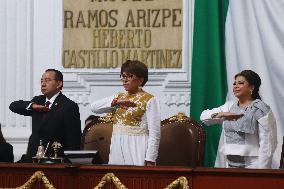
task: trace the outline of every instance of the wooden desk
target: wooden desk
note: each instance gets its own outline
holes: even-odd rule
[[[222,168],[197,168],[193,170],[193,188],[204,189],[204,188],[215,189],[279,189],[284,188],[284,169],[250,169],[226,168],[228,169]]]
[[[98,185],[102,178],[107,173],[114,173],[127,188],[131,189],[155,189],[164,188],[179,177],[181,176],[185,176],[189,179],[191,174],[192,168],[174,167],[146,167],[124,166],[111,166],[103,165],[99,166],[89,165],[76,165],[72,166],[68,165],[49,165],[27,164],[0,164],[0,187],[17,187],[23,185],[32,175],[35,171],[43,171],[50,182],[52,182],[56,189],[91,189]],[[106,189],[115,188],[115,186],[107,185]],[[35,188],[43,188],[42,184],[38,184]]]
[[[284,170],[279,169],[275,170],[240,169],[228,169],[206,168],[201,167],[192,169],[193,168],[181,167],[144,167],[122,166],[111,166],[103,165],[99,166],[89,165],[76,165],[72,166],[68,165],[48,165],[26,164],[0,164],[0,187],[17,187],[22,185],[37,171],[43,171],[51,183],[58,189],[91,189],[95,187],[106,173],[114,173],[127,188],[132,189],[162,189],[181,176],[185,176],[189,182],[190,188],[197,189],[203,189],[207,188],[214,189],[242,189],[246,188],[253,189],[279,189],[284,188]],[[109,189],[114,189],[115,186],[109,184],[104,188]],[[41,184],[37,184],[35,188],[43,188]]]

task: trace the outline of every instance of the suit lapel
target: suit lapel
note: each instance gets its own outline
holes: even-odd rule
[[[51,107],[51,110],[54,111],[55,111],[59,108],[62,101],[63,93],[62,95],[61,91],[53,103]]]

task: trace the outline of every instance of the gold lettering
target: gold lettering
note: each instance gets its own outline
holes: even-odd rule
[[[86,27],[85,20],[84,22],[84,17],[82,11],[79,11],[78,20],[77,18],[76,28],[78,28],[80,23],[81,25],[82,23],[82,27]]]
[[[116,50],[112,50],[111,52],[110,61],[110,67],[114,68],[118,67],[118,52]]]
[[[162,26],[165,27],[166,27],[165,21],[167,21],[165,20],[171,17],[171,10],[169,9],[163,9],[162,12]]]
[[[64,28],[68,28],[73,28],[73,12],[71,11],[64,11]],[[68,26],[68,21],[69,23],[69,27]]]
[[[85,60],[85,55],[88,53],[84,50],[79,50],[78,55],[78,62],[77,60],[76,68],[84,68],[85,66],[86,61]]]
[[[127,25],[131,24],[130,28],[131,27],[136,27],[133,15],[132,10],[129,10],[126,22],[125,27],[130,27]]]
[[[116,30],[112,29],[109,31],[109,39],[110,37],[109,42],[109,48],[113,48],[117,47],[118,40],[117,39],[118,36]]]
[[[110,20],[109,23],[109,27],[116,27],[118,23],[118,22],[114,15],[118,15],[118,10],[110,10],[109,15]],[[111,24],[111,21],[113,21],[113,24]]]
[[[69,63],[70,67],[74,66],[76,69],[77,58],[76,57],[76,53],[74,49],[71,53],[70,64]]]
[[[101,31],[100,40],[100,47],[103,48],[108,48],[109,46],[108,40],[108,36],[109,32],[108,31],[110,30],[106,29],[102,29],[104,30],[99,30]]]
[[[75,27],[78,28],[97,28],[102,27],[100,28],[108,27],[112,28],[117,26],[118,22],[117,18],[118,14],[118,10],[116,9],[109,10],[109,11],[103,9],[101,10],[83,10],[77,11],[79,12],[75,14],[75,13],[69,10],[64,11],[64,28],[74,28],[74,24],[76,24]]]
[[[159,50],[159,67],[157,68],[162,68],[167,67],[168,56],[167,55],[167,50],[165,50],[166,52],[166,56],[163,51],[164,50]]]
[[[73,67],[74,68],[97,68],[101,66],[99,64],[100,60],[100,50],[64,50],[63,57],[63,67],[65,68],[69,68]]]
[[[95,22],[95,27],[99,27],[98,24],[98,18],[97,14],[98,10],[88,10],[88,24],[87,25],[89,29],[91,26],[91,24],[94,20]]]
[[[107,49],[101,50],[83,49],[78,50],[64,50],[63,55],[63,67],[66,68],[116,68],[120,67],[122,63],[129,59],[136,60],[140,60],[146,64],[150,68],[158,69],[167,68],[181,68],[182,66],[181,58],[182,50],[180,49],[151,49],[153,50],[145,49],[123,49],[119,50],[113,49],[111,50]]]
[[[153,9],[152,12],[154,14],[154,18],[153,22],[152,27],[160,27],[161,24],[157,22],[160,10],[158,9]]]
[[[69,55],[69,50],[65,50],[63,51],[62,64],[64,68],[69,68],[70,67],[68,63],[67,65],[67,59],[66,61],[67,57],[65,56]]]
[[[96,29],[94,30],[93,31],[93,36],[92,47],[95,48],[150,48],[151,46],[151,30],[149,29],[145,30],[141,29],[129,30],[120,29],[122,30],[106,29]]]
[[[125,30],[118,30],[118,36],[117,41],[118,39],[118,48],[125,48],[125,42],[124,38],[125,34]]]
[[[136,43],[138,43],[134,46],[137,48],[141,48],[141,33],[144,33],[142,29],[136,29],[135,32],[137,38]],[[145,31],[146,33],[146,30]],[[146,45],[145,46],[146,48]]]
[[[100,50],[95,50],[94,52],[93,50],[91,51],[92,59],[94,61],[90,61],[91,64],[92,62],[92,68],[96,68],[99,67],[100,57]]]
[[[103,61],[100,63],[102,63],[102,67],[107,68],[109,68],[107,59],[108,55],[107,52],[109,51],[105,50],[103,52],[104,57],[103,55]]]
[[[134,36],[134,31],[132,30],[127,30],[127,34],[126,38],[127,36],[126,41],[126,48],[134,48],[134,40],[133,42]]]
[[[174,67],[177,68],[182,68],[182,64],[181,60],[182,50],[174,50],[174,54],[176,58],[175,64]]]
[[[181,27],[181,14],[182,10],[180,9],[173,9],[173,13],[172,26],[175,27]]]
[[[151,46],[151,30],[145,30],[144,35],[144,41],[145,39],[144,44],[145,48],[150,48]]]
[[[139,60],[138,55],[138,54],[137,50],[134,50],[133,56],[133,60]]]
[[[181,26],[182,14],[181,16],[182,12],[181,9],[137,9],[136,11],[130,10],[128,12],[125,27],[151,27],[155,28],[162,27],[168,27],[170,26],[175,27],[179,27]]]
[[[154,52],[156,51],[152,50],[150,51],[149,52],[150,58],[150,62],[149,66],[152,68],[156,67],[154,65]]]
[[[141,50],[141,61],[147,65],[148,53],[148,51],[146,50]]]
[[[108,14],[106,10],[101,10],[99,13],[99,22],[101,27],[107,27],[108,25]]]
[[[121,50],[122,57],[121,62],[125,62],[127,60],[131,59],[130,54],[131,54],[131,50],[126,50],[127,53],[125,53],[125,50]]]
[[[96,48],[100,46],[100,41],[99,43],[100,38],[99,33],[100,30],[93,30],[93,46],[92,44],[93,48]]]
[[[111,1],[109,2],[122,1],[128,1],[126,0],[90,0],[90,2],[104,2]],[[144,1],[142,0],[129,0],[134,2],[138,1],[141,2],[139,1]],[[153,0],[143,0],[147,2],[148,1],[155,1]]]
[[[151,27],[151,9],[147,9],[147,23],[146,27]]]
[[[146,26],[146,14],[145,10],[141,9],[138,9],[137,12],[137,27],[140,27],[140,20],[142,22],[141,26],[144,27]]]

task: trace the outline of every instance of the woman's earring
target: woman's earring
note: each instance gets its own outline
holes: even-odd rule
[[[252,96],[253,90],[250,91],[250,92]]]

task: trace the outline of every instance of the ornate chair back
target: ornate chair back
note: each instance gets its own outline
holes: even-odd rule
[[[112,121],[111,116],[107,116],[103,117],[99,117],[88,124],[86,126],[84,129],[82,137],[81,145],[81,149],[86,150],[96,150],[98,151],[101,158],[103,164],[107,164],[108,162],[109,153],[111,140],[112,130]]]
[[[191,166],[189,167],[202,166],[203,164],[204,151],[205,139],[205,133],[201,125],[197,122],[186,116],[182,113],[178,113],[177,115],[169,118],[162,121],[161,134],[161,138],[159,150],[158,154],[157,165],[174,166]]]

